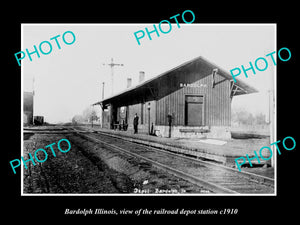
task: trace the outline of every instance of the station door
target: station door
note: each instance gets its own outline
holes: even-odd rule
[[[185,125],[190,126],[203,126],[204,124],[204,97],[202,96],[185,96]]]

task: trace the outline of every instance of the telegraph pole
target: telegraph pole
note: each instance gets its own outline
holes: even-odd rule
[[[102,101],[104,98],[104,90],[105,82],[102,82]]]
[[[275,142],[274,137],[275,136],[274,131],[274,93],[272,89],[270,90],[268,90],[268,97],[269,105],[268,103],[269,109],[269,117],[270,135],[270,143],[271,143]],[[272,144],[271,149],[273,153],[271,160],[271,167],[274,167],[275,163],[275,157],[276,151],[273,144]]]
[[[34,125],[34,110],[35,102],[34,104],[35,89],[35,83],[34,85],[35,81],[35,77],[33,75],[32,86],[32,98],[33,102],[32,111],[32,125]]]
[[[276,120],[275,122],[276,104],[275,99],[276,95],[274,86],[275,84],[276,74],[274,70],[274,67],[271,67],[271,71],[270,88],[268,92],[269,96],[268,95],[269,101],[269,111],[270,137],[270,143],[272,143],[276,141],[277,135],[275,128],[275,126]],[[272,145],[271,148],[273,155],[271,159],[271,167],[274,167],[276,163],[276,158],[277,153],[274,145]]]
[[[100,104],[100,117],[99,121],[102,129],[103,128],[103,124],[104,118],[103,120],[104,114],[104,110],[103,106],[104,108],[103,104],[102,107]],[[105,82],[102,82],[102,101],[104,98],[104,92]]]
[[[111,94],[112,96],[113,94],[114,78],[114,71],[113,67],[116,66],[125,66],[122,64],[117,64],[113,62],[113,58],[111,58],[111,63],[107,64],[102,63],[104,64],[102,65],[107,65],[111,67],[111,86],[112,84],[111,91],[112,91]]]

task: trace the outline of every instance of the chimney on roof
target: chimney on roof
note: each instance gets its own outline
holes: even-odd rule
[[[132,79],[131,78],[127,78],[127,88],[130,88],[132,84]]]
[[[145,77],[145,72],[141,71],[139,73],[139,83],[142,83],[144,81]]]

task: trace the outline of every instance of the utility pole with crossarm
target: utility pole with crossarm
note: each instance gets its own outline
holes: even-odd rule
[[[112,84],[111,89],[111,95],[113,95],[114,78],[114,72],[113,67],[116,66],[125,66],[122,64],[117,64],[113,62],[113,58],[111,58],[111,63],[107,64],[103,63],[103,65],[107,65],[111,67],[111,86]]]

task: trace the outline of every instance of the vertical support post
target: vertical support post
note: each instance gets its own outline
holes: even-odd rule
[[[275,124],[274,123],[274,112],[275,114],[274,105],[274,93],[272,89],[270,90],[269,91],[269,109],[270,127],[270,143],[272,143],[276,141],[275,138],[275,129],[273,129]],[[271,147],[273,154],[272,158],[271,159],[271,167],[274,167],[275,163],[275,148],[273,144]]]
[[[147,107],[148,111],[148,133],[150,136],[151,132],[150,121],[150,111],[151,103],[149,102]]]
[[[35,78],[33,75],[32,86],[32,90],[33,88],[32,93],[32,102],[33,100],[32,105],[33,103],[32,108],[32,121],[31,122],[33,126],[34,124],[34,104],[35,106],[34,101],[35,92],[34,87]]]
[[[114,82],[114,70],[113,65],[114,67],[113,58],[111,58],[111,96],[113,96],[114,90],[113,92]]]
[[[104,118],[104,113],[105,113],[103,108],[105,107],[102,105],[100,105],[101,110],[100,111],[100,120],[99,118],[100,127],[103,128]],[[104,98],[104,92],[105,82],[102,82],[102,101]]]
[[[110,125],[111,129],[114,129],[114,122],[115,124],[114,117],[114,106],[111,102],[110,107]]]
[[[94,106],[93,104],[93,109],[91,118],[92,122],[92,127],[93,129],[93,125],[94,113]]]

